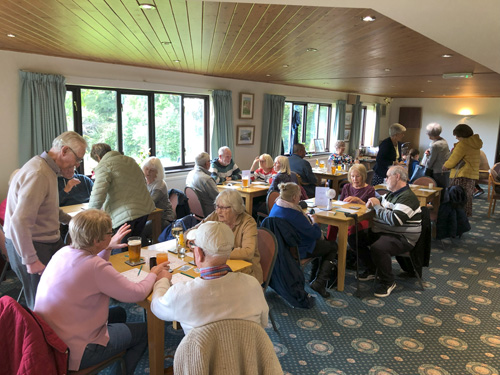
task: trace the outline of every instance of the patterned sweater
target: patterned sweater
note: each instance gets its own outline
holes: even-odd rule
[[[410,244],[414,246],[420,237],[421,229],[421,209],[418,199],[408,186],[406,186],[398,190],[385,195],[380,205],[375,206],[376,216],[373,221],[372,231],[392,234],[399,234],[404,236]]]
[[[225,181],[227,177],[231,177],[233,181],[241,179],[241,171],[235,162],[231,159],[230,163],[226,166],[222,166],[217,158],[211,161],[211,169],[210,167],[211,176],[217,184],[219,184]]]

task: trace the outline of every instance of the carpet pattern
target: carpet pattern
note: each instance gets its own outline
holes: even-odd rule
[[[473,216],[470,220],[473,229],[460,239],[444,240],[444,248],[439,241],[433,241],[430,267],[423,270],[425,291],[422,291],[416,279],[396,277],[397,287],[388,298],[373,297],[373,281],[360,282],[361,297],[355,297],[356,283],[354,271],[347,271],[345,292],[331,291],[331,298],[324,299],[306,287],[316,299],[316,306],[309,310],[292,308],[271,289],[266,295],[279,332],[274,332],[270,323],[267,330],[286,375],[326,375],[500,375],[500,249],[499,212],[490,219],[486,216],[488,204],[484,195],[474,200]],[[172,356],[183,335],[183,331],[175,331],[168,322],[166,328],[165,356]],[[0,285],[0,295],[7,294],[17,298],[20,288],[18,279],[9,271],[7,280]],[[127,308],[129,321],[143,321],[143,309],[133,304],[119,304]],[[136,370],[136,374],[150,374],[147,351]],[[395,276],[401,271],[395,261],[393,265]],[[172,357],[167,357],[165,364],[172,365]]]

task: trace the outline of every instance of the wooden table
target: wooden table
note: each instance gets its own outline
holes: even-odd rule
[[[417,197],[419,201],[421,207],[426,206],[427,203],[431,203],[433,208],[431,209],[436,212],[438,212],[440,204],[440,196],[442,189],[441,187],[428,188],[428,186],[424,186],[420,185],[410,184],[410,188]],[[373,187],[376,189],[382,188],[387,190],[387,185],[381,184]]]
[[[341,192],[339,186],[340,181],[344,180],[348,180],[347,172],[337,172],[333,174],[325,169],[319,169],[313,168],[313,172],[317,179],[317,186],[324,186],[323,180],[332,180],[332,187],[336,192],[338,197]]]
[[[164,363],[165,357],[164,352],[165,340],[164,335],[165,325],[164,321],[156,317],[152,312],[150,307],[152,300],[152,293],[146,299],[137,303],[146,310],[147,318],[148,341],[149,355],[150,374],[155,375],[164,375]],[[124,272],[132,268],[138,269],[140,266],[131,267],[124,262],[128,259],[128,252],[110,256],[110,262],[117,271]],[[241,260],[228,260],[227,263],[232,270],[236,272],[245,270],[250,267],[253,267],[251,263]],[[167,245],[175,247],[175,240],[165,242],[143,248],[142,250],[159,250],[160,246]],[[146,262],[143,269],[149,271],[149,257],[146,256],[146,252],[142,251],[141,256],[145,258]],[[187,255],[184,260],[187,262],[193,259]],[[174,270],[174,274],[179,271]]]
[[[338,247],[338,274],[337,291],[344,291],[345,279],[347,246],[348,228],[354,224],[354,219],[346,216],[340,210],[344,208],[348,209],[353,207],[358,208],[356,212],[358,216],[358,222],[365,220],[372,219],[374,215],[374,210],[367,210],[365,205],[350,203],[339,205],[334,204],[338,201],[333,201],[333,209],[330,211],[325,211],[315,207],[315,220],[317,223],[330,225],[338,227],[338,233],[337,237]],[[314,197],[312,199],[307,201],[314,201]]]
[[[226,189],[230,189],[237,190],[245,200],[245,204],[246,212],[250,215],[252,215],[253,203],[254,198],[267,195],[269,188],[268,184],[253,183],[247,188],[243,188],[240,181],[236,181],[232,182],[227,182],[223,184],[216,186],[220,192]]]
[[[152,240],[153,244],[157,242],[158,238],[160,235],[162,230],[161,225],[161,221],[163,209],[157,208],[149,214],[148,219],[152,221]],[[88,209],[88,203],[84,203],[80,204],[73,205],[60,207],[63,211],[71,216],[75,216],[80,211]]]

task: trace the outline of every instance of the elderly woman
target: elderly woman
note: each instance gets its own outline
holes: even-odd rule
[[[427,125],[426,130],[428,136],[431,141],[430,146],[425,152],[426,158],[426,174],[432,177],[436,182],[437,186],[444,188],[448,187],[449,181],[449,172],[443,172],[442,168],[450,154],[449,146],[446,140],[440,136],[442,129],[441,125],[437,123],[431,123]]]
[[[329,158],[330,161],[334,164],[351,164],[354,162],[353,158],[349,155],[345,153],[346,145],[344,141],[340,140],[336,142],[335,146],[336,152],[331,154]]]
[[[268,154],[263,154],[255,159],[251,167],[251,171],[253,172],[252,179],[253,180],[269,182],[273,175],[277,173],[273,167],[273,161],[272,157]],[[257,169],[257,164],[259,166]]]
[[[458,141],[455,145],[448,160],[443,165],[443,171],[448,171],[451,169],[450,175],[451,181],[451,185],[463,186],[467,196],[467,201],[465,209],[467,216],[472,216],[472,201],[476,182],[479,178],[480,152],[483,143],[478,134],[474,134],[473,130],[466,124],[458,124],[452,132]]]
[[[348,176],[349,183],[344,185],[338,199],[342,201],[350,203],[365,204],[370,197],[375,197],[375,192],[374,187],[366,183],[367,175],[366,167],[362,164],[355,164],[349,169]],[[331,241],[335,241],[338,233],[338,227],[328,225],[327,239]],[[358,230],[368,229],[369,225],[369,221],[363,221],[358,224]],[[355,230],[354,226],[350,226],[348,234],[352,234]]]
[[[176,220],[176,215],[169,200],[167,183],[164,180],[165,175],[163,166],[159,158],[153,157],[149,157],[145,162],[142,167],[143,172],[145,176],[148,190],[153,200],[156,207],[157,208],[163,209],[161,227],[162,230]],[[145,239],[150,239],[152,235],[152,223],[150,219],[146,224],[141,236]]]
[[[125,358],[127,374],[133,375],[136,366],[147,346],[147,328],[145,323],[136,323],[114,322],[108,318],[110,297],[128,303],[144,300],[150,293],[156,281],[165,277],[171,280],[171,276],[165,264],[152,268],[143,280],[136,283],[127,279],[114,269],[109,260],[111,248],[124,247],[126,244],[119,244],[121,240],[129,231],[129,224],[119,228],[117,234],[112,238],[112,224],[110,216],[105,211],[90,209],[76,215],[69,224],[69,233],[72,239],[72,244],[63,248],[55,253],[42,275],[37,291],[34,310],[45,320],[70,349],[69,370],[74,371],[92,366],[126,350]]]
[[[374,175],[372,181],[373,186],[383,183],[389,167],[393,165],[396,162],[401,162],[402,158],[401,147],[401,143],[404,137],[406,130],[404,126],[398,123],[392,124],[389,129],[389,137],[382,141],[379,146],[379,150],[376,159],[376,163],[374,167]]]
[[[334,267],[337,250],[337,243],[322,239],[322,233],[319,224],[315,223],[315,215],[310,216],[304,213],[298,204],[300,200],[301,194],[299,186],[292,182],[290,183],[282,183],[279,185],[280,195],[270,212],[269,217],[278,217],[286,220],[295,228],[301,239],[299,247],[299,255],[301,259],[320,257],[320,264],[314,275],[315,279],[310,284],[311,288],[325,298],[331,296],[326,290],[327,281],[330,279],[331,273]]]
[[[257,226],[255,221],[252,216],[246,213],[242,198],[238,191],[230,189],[226,189],[219,193],[215,201],[215,210],[200,223],[193,228],[199,227],[202,223],[210,221],[216,221],[223,222],[231,228],[235,236],[235,248],[231,251],[230,259],[244,260],[248,262],[252,263],[252,268],[245,272],[255,277],[262,285],[263,279],[263,274],[260,262],[260,254],[258,249],[257,234]]]

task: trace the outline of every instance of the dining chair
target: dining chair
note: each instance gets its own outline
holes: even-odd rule
[[[197,194],[192,188],[188,187],[186,187],[184,191],[184,193],[188,199],[188,204],[191,212],[197,219],[201,220],[205,218],[205,215],[204,215],[202,206]]]
[[[365,183],[369,185],[371,185],[372,180],[374,175],[374,170],[370,170],[368,171],[367,172],[367,177]]]
[[[278,246],[276,238],[274,234],[269,230],[260,226],[257,231],[258,245],[260,256],[260,262],[263,273],[263,279],[264,281],[262,285],[264,296],[269,284],[271,279],[272,273],[276,260],[278,252]],[[278,331],[270,309],[269,315],[274,331]]]
[[[423,186],[428,186],[431,182],[435,188],[437,186],[436,182],[433,178],[426,176],[423,177],[420,177],[416,179],[413,183],[413,184]]]

